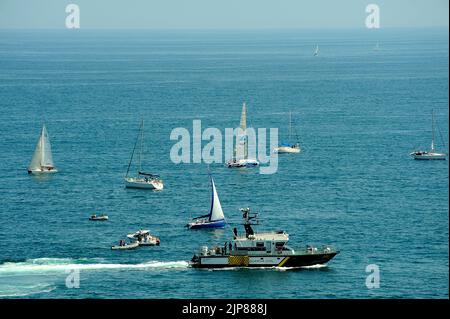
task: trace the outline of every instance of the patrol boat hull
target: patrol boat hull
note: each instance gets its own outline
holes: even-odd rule
[[[340,252],[336,251],[333,252],[325,253],[315,253],[284,256],[276,255],[269,256],[265,255],[253,256],[227,255],[199,256],[195,255],[191,262],[191,266],[195,268],[217,268],[240,267],[286,267],[293,268],[310,266],[326,264],[328,262]]]

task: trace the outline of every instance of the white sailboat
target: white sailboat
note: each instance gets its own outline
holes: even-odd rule
[[[242,132],[242,136],[238,136],[238,142],[235,149],[235,155],[232,159],[228,160],[226,164],[229,168],[250,167],[259,165],[259,161],[255,159],[248,158],[248,141],[246,133],[246,103],[244,102],[242,108],[240,122],[240,127]]]
[[[128,188],[150,189],[159,190],[163,190],[163,183],[159,176],[154,174],[144,172],[141,168],[143,147],[144,139],[144,123],[142,119],[140,127],[140,131],[136,140],[132,153],[126,174],[125,179],[125,186]],[[133,177],[128,176],[135,152],[139,140],[140,138],[140,148],[138,156],[138,167],[137,176]]]
[[[192,222],[188,223],[186,226],[190,229],[220,228],[225,227],[226,223],[224,215],[218,195],[213,178],[210,176],[211,187],[211,191],[212,195],[210,212],[206,215],[201,216],[193,218]]]
[[[319,54],[319,47],[317,44],[316,47],[314,51],[314,56],[318,56]]]
[[[292,116],[290,111],[289,114],[289,137],[288,142],[283,143],[278,147],[274,149],[275,154],[276,153],[300,153],[300,147],[297,134],[296,135],[296,140],[293,144],[292,141]]]
[[[434,111],[432,111],[432,138],[431,147],[430,151],[426,151],[418,150],[410,153],[410,154],[414,159],[419,160],[446,160],[446,157],[448,155],[444,153],[440,153],[436,152],[435,147],[435,124]]]
[[[51,149],[50,142],[46,128],[44,123],[39,139],[36,146],[32,160],[27,170],[29,174],[55,173],[57,170],[54,165],[52,155]]]

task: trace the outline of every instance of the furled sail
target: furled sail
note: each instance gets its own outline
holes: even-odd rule
[[[216,189],[214,182],[214,181],[211,176],[212,193],[212,197],[211,208],[209,216],[209,220],[212,221],[222,220],[224,219],[224,215],[219,198]]]

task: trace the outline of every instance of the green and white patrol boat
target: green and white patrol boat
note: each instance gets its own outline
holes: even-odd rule
[[[227,242],[221,247],[214,247],[210,249],[204,245],[199,252],[194,255],[190,263],[191,266],[197,268],[215,268],[238,267],[302,267],[320,265],[325,264],[340,252],[329,246],[318,247],[308,246],[305,249],[295,250],[286,245],[289,240],[289,234],[284,231],[278,231],[258,233],[254,232],[252,225],[257,225],[258,214],[251,214],[249,208],[240,208],[243,215],[244,223],[245,235],[239,235],[236,228],[234,228],[234,236],[232,242]]]

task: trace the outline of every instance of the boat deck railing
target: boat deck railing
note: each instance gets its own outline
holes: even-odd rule
[[[265,255],[302,255],[312,255],[321,254],[336,253],[337,251],[334,247],[325,245],[320,247],[308,246],[302,248],[296,249],[290,249],[292,248],[284,249],[278,249],[274,251],[253,251],[242,249],[244,250],[233,250],[229,251],[228,249],[225,250],[221,247],[217,246],[207,250],[200,250],[198,253],[202,255],[228,256],[232,255],[235,256],[247,256],[258,255],[256,256]]]

